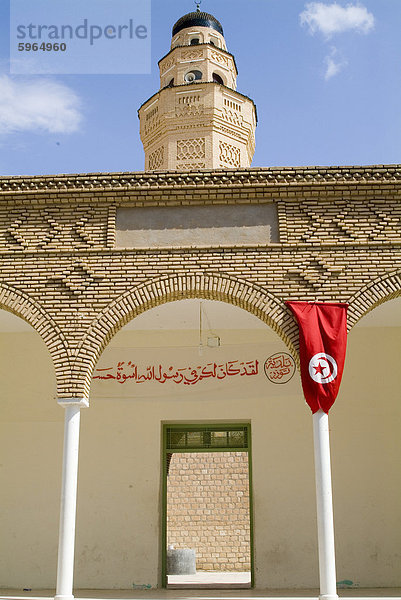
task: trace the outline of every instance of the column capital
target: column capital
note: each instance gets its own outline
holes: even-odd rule
[[[73,406],[81,408],[88,408],[89,406],[89,402],[87,398],[72,397],[70,398],[57,398],[57,403],[64,408],[67,408]]]

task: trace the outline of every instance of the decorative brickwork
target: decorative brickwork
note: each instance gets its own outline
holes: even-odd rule
[[[96,211],[93,207],[77,208],[72,219],[70,210],[45,206],[39,211],[33,207],[27,206],[9,209],[3,205],[0,209],[0,247],[12,250],[37,251],[44,250],[54,250],[61,247],[76,248],[100,248],[104,246],[107,230],[107,224],[103,221],[106,214],[105,206]]]
[[[303,218],[301,224],[296,218],[292,220],[291,235],[305,242],[326,241],[329,233],[333,231],[334,224],[336,241],[340,244],[345,241],[350,241],[358,243],[365,243],[371,241],[389,241],[401,242],[401,205],[395,198],[377,199],[367,199],[365,203],[350,207],[347,200],[333,203],[327,200],[323,206],[319,198],[306,197],[301,208]],[[299,208],[293,207],[298,213]],[[288,214],[292,208],[288,207]]]
[[[149,170],[153,170],[157,169],[163,164],[164,154],[164,147],[162,146],[149,155]]]
[[[38,331],[46,343],[55,365],[59,396],[88,396],[93,369],[101,353],[115,333],[132,318],[151,307],[173,300],[198,297],[225,301],[250,311],[272,327],[295,354],[297,346],[297,325],[283,304],[288,299],[349,302],[349,328],[379,303],[401,295],[401,241],[400,236],[401,166],[393,165],[373,167],[289,168],[225,170],[221,171],[101,174],[0,178],[0,306],[22,317]],[[225,246],[123,249],[115,248],[115,218],[117,206],[174,206],[272,203],[277,205],[280,243],[255,244],[239,248]],[[184,161],[187,168],[199,169],[202,161]]]
[[[248,465],[248,454],[243,452],[194,453],[173,454],[169,469],[167,505],[168,523],[167,543],[177,548],[194,548],[196,552],[196,570],[245,571],[250,570],[250,527]]]
[[[222,115],[224,119],[230,123],[240,126],[242,125],[243,118],[233,110],[225,108],[223,108],[222,111]]]
[[[241,186],[245,185],[249,188],[256,186],[266,186],[265,197],[296,198],[300,199],[300,190],[306,196],[339,201],[359,198],[363,205],[367,199],[386,197],[400,199],[401,165],[380,165],[375,166],[304,167],[277,167],[242,169],[222,172],[210,170],[199,181],[190,174],[178,174],[173,171],[168,174],[168,185],[172,187],[184,185],[205,187],[210,185]],[[139,189],[143,186],[159,189],[161,185],[166,187],[166,182],[157,175],[145,172],[74,174],[68,175],[25,177],[0,177],[0,191],[4,192],[25,193],[35,191],[49,192],[68,190],[78,191]],[[65,204],[69,199],[60,197]],[[23,204],[29,204],[26,196]],[[279,186],[272,191],[271,185]]]
[[[204,110],[204,104],[189,104],[182,106],[175,106],[175,116],[180,117],[193,117],[198,116],[203,114]]]
[[[191,163],[182,163],[179,165],[179,169],[187,171],[190,170],[204,169],[205,167],[205,163],[203,162],[195,162]]]
[[[240,149],[225,142],[221,141],[219,143],[220,153],[219,158],[222,164],[222,166],[227,165],[234,167],[240,167]]]
[[[199,138],[197,139],[191,139],[181,140],[177,141],[177,161],[188,160],[195,160],[205,158],[205,138]]]
[[[201,101],[201,96],[198,94],[190,94],[186,95],[181,95],[177,97],[177,101],[178,105],[192,105],[197,103]]]
[[[163,74],[174,65],[175,61],[173,57],[171,57],[167,58],[162,62],[160,64],[160,74]]]
[[[214,49],[211,53],[211,59],[215,62],[228,68],[232,67],[232,58],[224,53],[222,53]]]
[[[228,107],[233,109],[236,111],[241,112],[241,106],[239,103],[235,102],[230,99],[226,98],[224,98],[224,107]]]
[[[203,50],[201,49],[191,49],[187,50],[182,50],[181,55],[181,59],[184,60],[193,60],[198,59],[203,57]]]
[[[145,131],[148,135],[149,134],[156,130],[159,126],[160,125],[160,121],[158,117],[156,116],[150,120],[150,122],[145,125]],[[150,157],[149,155],[149,159],[150,161]]]

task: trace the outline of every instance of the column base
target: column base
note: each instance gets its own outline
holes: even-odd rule
[[[56,594],[54,598],[56,599],[54,600],[74,600],[74,596],[72,595],[70,595]]]
[[[319,596],[319,600],[338,600],[339,596],[336,594],[320,594]]]

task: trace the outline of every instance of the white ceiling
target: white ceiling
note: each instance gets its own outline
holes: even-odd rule
[[[389,301],[380,305],[370,312],[359,321],[356,326],[359,327],[401,327],[401,297]]]
[[[224,302],[205,300],[191,299],[167,303],[141,314],[127,325],[126,329],[144,330],[181,329],[199,329],[199,306],[202,305],[202,326],[203,330],[242,329],[264,329],[267,325],[256,317],[244,310]],[[358,322],[357,327],[401,327],[401,297],[382,304],[369,313]]]
[[[182,329],[199,330],[200,304],[202,308],[202,329],[206,331],[234,329],[262,329],[267,327],[261,320],[242,309],[223,302],[207,300],[190,299],[167,303],[158,307],[148,310],[131,321],[125,328],[131,330],[167,330]],[[401,298],[397,298],[381,305],[367,315],[358,323],[356,327],[401,327]],[[29,332],[33,329],[26,322],[7,311],[0,309],[0,332]]]
[[[200,312],[202,320],[202,330],[245,329],[262,329],[267,326],[261,320],[245,310],[224,302],[207,300],[190,299],[171,302],[149,310],[138,316],[127,325],[125,329],[146,330],[161,330],[166,329],[170,330],[179,329],[199,330],[200,324]]]

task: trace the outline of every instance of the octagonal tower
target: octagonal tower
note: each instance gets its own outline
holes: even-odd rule
[[[189,13],[178,20],[173,27],[171,49],[159,62],[160,76],[160,90],[145,102],[138,111],[140,122],[140,134],[145,153],[145,170],[183,170],[250,167],[255,147],[256,107],[251,99],[236,91],[237,70],[234,57],[227,50],[222,27],[216,18],[198,9],[196,12]]]

